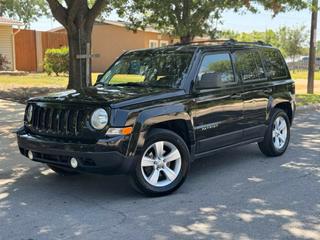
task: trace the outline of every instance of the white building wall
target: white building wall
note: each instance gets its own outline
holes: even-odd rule
[[[13,51],[12,32],[12,26],[0,25],[0,54],[4,55],[10,63],[9,65],[8,63],[9,70],[12,70],[13,68]]]

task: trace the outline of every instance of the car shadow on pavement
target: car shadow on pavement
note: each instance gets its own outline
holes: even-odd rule
[[[295,238],[320,239],[320,197],[319,193],[320,181],[320,125],[317,118],[301,115],[293,129],[292,143],[284,156],[276,158],[268,158],[262,155],[255,144],[217,153],[211,157],[195,161],[192,165],[188,180],[175,194],[160,198],[146,198],[135,192],[131,187],[126,176],[103,176],[82,174],[68,177],[58,176],[44,165],[30,161],[20,155],[17,148],[15,136],[12,132],[20,123],[13,121],[9,124],[1,122],[0,139],[0,232],[3,239],[68,239],[72,238],[93,239],[261,239],[290,239]]]

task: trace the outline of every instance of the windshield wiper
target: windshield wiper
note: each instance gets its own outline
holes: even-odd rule
[[[148,86],[144,83],[138,82],[128,82],[126,83],[111,84],[108,84],[108,86]]]

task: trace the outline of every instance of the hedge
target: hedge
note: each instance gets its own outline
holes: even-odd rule
[[[7,60],[7,59],[5,55],[0,54],[0,71],[5,71],[9,69],[8,65],[11,63]]]
[[[47,49],[45,53],[44,66],[44,70],[49,76],[50,74],[55,73],[57,77],[61,73],[68,73],[69,57],[69,50],[66,46],[62,48],[56,49]]]

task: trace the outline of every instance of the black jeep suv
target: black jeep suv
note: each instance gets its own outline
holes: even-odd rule
[[[131,51],[124,53],[104,74],[99,76],[96,85],[79,91],[72,90],[31,99],[27,103],[24,126],[17,132],[18,144],[22,154],[32,160],[45,163],[54,171],[62,175],[75,174],[81,172],[112,174],[128,174],[137,189],[146,194],[154,196],[169,194],[181,186],[186,178],[191,162],[195,159],[208,156],[219,150],[256,142],[263,153],[267,156],[279,156],[285,152],[289,143],[290,129],[295,111],[295,86],[280,51],[261,42],[251,43],[231,41],[217,44],[197,44],[177,45],[154,49]]]

